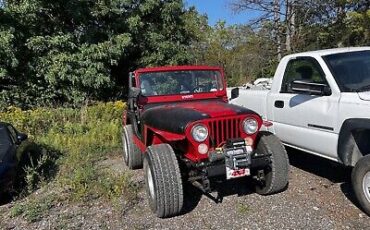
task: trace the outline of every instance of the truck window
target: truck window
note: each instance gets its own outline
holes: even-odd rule
[[[293,81],[297,80],[304,81],[312,83],[319,83],[326,84],[325,76],[320,66],[315,59],[307,57],[303,58],[291,59],[288,63],[283,77],[281,89],[280,93],[296,93],[292,91],[290,86]]]
[[[349,52],[334,54],[323,57],[328,66],[332,73],[338,85],[342,92],[368,91],[370,86],[370,50],[364,51]]]

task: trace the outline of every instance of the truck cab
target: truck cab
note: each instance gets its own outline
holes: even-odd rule
[[[283,58],[280,62],[275,73],[271,90],[239,90],[239,94],[232,99],[230,103],[248,107],[261,114],[262,118],[274,124],[267,129],[278,136],[285,145],[322,157],[338,162],[346,166],[354,167],[352,181],[358,199],[368,214],[370,213],[370,174],[366,175],[367,170],[361,165],[370,164],[365,162],[370,151],[370,117],[370,47],[351,47],[314,51],[289,55]]]

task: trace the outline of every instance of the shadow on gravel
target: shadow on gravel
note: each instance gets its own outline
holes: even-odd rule
[[[203,194],[200,190],[191,185],[191,184],[188,183],[185,185],[184,204],[182,213],[185,214],[190,212],[196,208]]]
[[[301,151],[287,147],[286,147],[289,157],[290,164],[295,167],[327,179],[334,183],[350,183],[350,177],[351,169],[345,167],[340,164],[311,154],[305,153]]]
[[[287,147],[286,148],[289,156],[290,164],[295,167],[327,179],[334,183],[339,183],[342,192],[347,198],[350,201],[358,208],[361,209],[353,192],[351,184],[351,174],[352,168],[346,167],[340,164],[320,157]]]
[[[198,203],[204,195],[216,203],[222,203],[223,198],[229,196],[235,195],[240,196],[248,195],[254,193],[253,188],[254,185],[252,180],[247,177],[243,178],[235,179],[227,181],[217,180],[213,180],[211,183],[213,190],[212,194],[206,194],[201,191],[197,188],[190,184],[187,184],[185,190],[185,201],[183,211],[183,215],[190,212],[197,207]]]

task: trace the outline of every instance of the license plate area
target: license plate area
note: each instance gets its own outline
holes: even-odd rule
[[[241,177],[248,176],[250,175],[250,169],[248,168],[235,169],[231,169],[228,167],[226,167],[226,178],[227,180]]]

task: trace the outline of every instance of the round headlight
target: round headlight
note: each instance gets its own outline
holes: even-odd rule
[[[191,134],[194,140],[198,142],[202,142],[206,140],[208,136],[208,131],[207,127],[201,124],[198,124],[194,126],[191,131]]]
[[[251,134],[249,135],[256,133],[258,129],[258,122],[253,118],[246,118],[243,122],[242,124],[244,132],[247,134]]]

